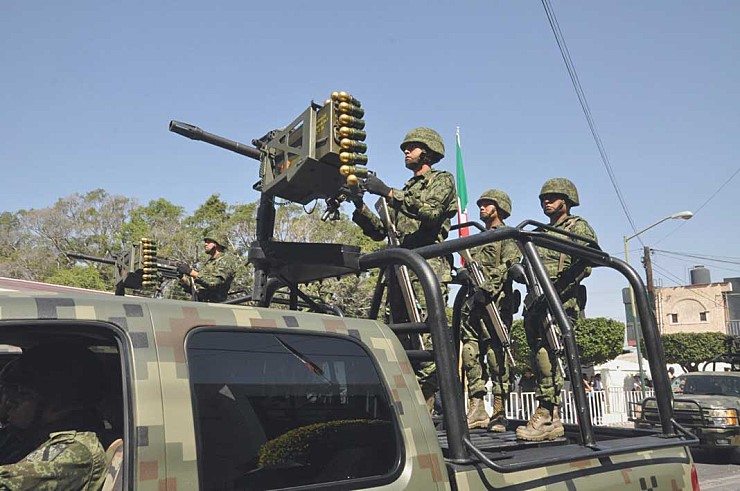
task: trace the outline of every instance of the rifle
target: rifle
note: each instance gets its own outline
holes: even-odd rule
[[[423,322],[419,306],[406,265],[397,265],[393,267],[410,321],[415,323],[419,323]],[[382,197],[376,202],[375,207],[380,217],[386,228],[389,245],[392,247],[400,247],[400,242],[398,232],[395,225],[391,219],[386,198]],[[418,334],[418,349],[423,349],[422,335]]]
[[[495,332],[512,366],[517,366],[511,351],[511,339],[507,328],[504,324],[495,303],[492,301],[485,305],[485,311],[487,315],[482,318],[485,329],[489,338],[491,331]],[[469,250],[460,250],[459,254],[465,262],[465,265],[470,272],[470,276],[476,287],[481,288],[485,280],[482,270],[477,262],[473,260]]]
[[[524,260],[525,275],[528,291],[531,293],[525,297],[525,310],[528,312],[533,312],[542,308],[544,309],[544,314],[545,336],[551,350],[556,358],[559,372],[565,378],[565,370],[563,366],[561,357],[564,352],[564,348],[561,338],[561,334],[549,310],[545,296],[541,286],[538,281],[530,264]]]

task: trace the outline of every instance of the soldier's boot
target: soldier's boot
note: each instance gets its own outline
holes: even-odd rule
[[[554,440],[553,439],[564,436],[564,429],[561,422],[559,426],[553,425],[553,416],[554,408],[548,409],[541,404],[532,416],[527,425],[518,427],[516,431],[516,435],[517,439],[532,441]]]
[[[473,410],[473,399],[475,399],[471,396],[470,398],[469,396],[468,402],[466,415],[466,419],[468,419],[470,416]]]
[[[560,406],[556,405],[553,407],[552,420],[553,427],[562,429],[562,430],[564,434],[564,429],[562,421],[559,415],[559,407]]]
[[[493,404],[493,413],[488,427],[488,431],[499,433],[507,431],[507,426],[508,422],[506,418],[505,405],[503,396],[500,394],[495,394]]]
[[[487,428],[490,420],[489,416],[486,411],[484,402],[481,397],[472,397],[470,400],[470,406],[467,418],[468,429],[483,428]]]

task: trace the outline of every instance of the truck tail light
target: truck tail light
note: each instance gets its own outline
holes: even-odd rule
[[[697,470],[694,464],[692,464],[691,471],[691,475],[692,491],[700,491],[700,488],[698,475]]]

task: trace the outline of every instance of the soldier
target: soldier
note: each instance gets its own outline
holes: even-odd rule
[[[81,346],[56,343],[39,346],[25,350],[21,357],[5,367],[0,378],[2,382],[2,402],[0,406],[0,418],[5,428],[13,427],[21,447],[31,447],[32,451],[0,466],[0,489],[26,490],[35,489],[56,489],[99,490],[105,478],[106,454],[96,434],[103,429],[102,417],[98,416],[95,406],[102,394],[103,382],[100,365],[89,350]]]
[[[538,382],[537,397],[539,405],[527,425],[517,428],[516,434],[519,439],[534,441],[550,440],[562,436],[565,432],[559,416],[560,395],[563,382],[562,377],[557,368],[557,359],[545,337],[544,312],[545,305],[541,303],[536,308],[524,309],[524,326],[528,344],[532,354],[532,362]],[[586,296],[581,281],[590,275],[591,269],[581,260],[574,260],[571,256],[545,248],[538,248],[538,252],[561,300],[569,318],[573,324],[585,306]],[[548,216],[550,226],[597,241],[597,237],[594,231],[584,218],[569,214],[572,207],[579,206],[579,199],[576,187],[570,180],[563,178],[555,178],[547,181],[542,186],[539,197],[544,214]],[[545,233],[554,234],[562,238],[567,236],[546,230]]]
[[[505,281],[509,267],[520,261],[521,253],[513,240],[508,239],[483,245],[471,251],[471,255],[481,268],[486,281],[463,307],[462,316],[462,340],[463,344],[462,361],[468,384],[469,402],[467,416],[468,428],[487,428],[493,432],[505,432],[507,424],[505,410],[505,405],[510,389],[510,382],[508,362],[498,336],[487,331],[481,317],[485,315],[485,306],[495,300],[504,325],[510,331],[515,308],[511,283]],[[485,223],[487,231],[505,226],[503,220],[510,216],[512,208],[509,196],[501,190],[492,189],[483,193],[477,202],[480,213],[480,219]],[[492,418],[487,415],[483,399],[486,393],[486,381],[490,375],[494,397]],[[484,356],[488,367],[488,377],[482,362]]]
[[[234,278],[236,268],[235,259],[227,251],[227,241],[225,236],[220,234],[206,234],[204,238],[204,249],[209,258],[196,270],[186,263],[178,265],[178,271],[181,275],[181,285],[188,293],[192,293],[192,288],[196,289],[198,301],[218,303],[225,301]]]
[[[441,136],[431,128],[420,127],[409,131],[400,146],[405,156],[405,166],[414,174],[401,189],[391,188],[375,175],[369,175],[365,184],[366,192],[387,198],[390,217],[398,230],[401,247],[411,249],[444,241],[449,234],[451,217],[456,214],[456,194],[453,176],[448,172],[431,168],[444,157],[445,149]],[[383,222],[363,203],[361,195],[353,199],[356,208],[351,219],[362,228],[364,234],[377,241],[386,240],[387,232]],[[423,362],[416,369],[416,376],[431,412],[434,402],[434,395],[438,387],[435,363]],[[428,260],[439,281],[445,301],[448,293],[447,285],[451,280],[451,258],[432,258]],[[400,310],[393,307],[404,304],[396,294],[389,295],[392,312]],[[414,279],[414,289],[424,309],[424,299],[418,280]],[[431,336],[427,333],[422,336],[425,349],[431,349]]]

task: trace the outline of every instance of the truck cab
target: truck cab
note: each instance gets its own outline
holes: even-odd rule
[[[566,436],[549,442],[519,442],[512,431],[500,434],[466,429],[462,386],[457,376],[454,336],[445,319],[439,286],[424,257],[438,250],[386,250],[360,256],[357,263],[367,268],[402,262],[422,279],[430,312],[423,325],[387,325],[375,319],[358,319],[313,312],[300,302],[297,309],[219,304],[112,295],[77,290],[1,292],[0,299],[0,365],[16,359],[23,350],[43,343],[80,344],[93,352],[103,365],[108,388],[98,406],[106,428],[98,437],[109,450],[110,474],[104,489],[170,490],[271,489],[646,489],[699,489],[689,447],[696,439],[669,420],[669,431],[591,426],[587,410],[579,412],[579,424],[566,426]],[[413,359],[433,356],[438,366],[445,416],[432,418],[414,376]],[[523,242],[541,240],[537,233],[507,227],[434,247],[472,247],[476,241],[499,240],[513,235]],[[399,340],[399,333],[428,328],[436,340],[434,352],[420,353],[406,350]],[[561,323],[567,322],[550,285],[543,285],[552,311]],[[594,253],[566,240],[551,245],[586,254]],[[593,263],[619,261],[599,253],[593,256]],[[663,401],[656,401],[660,424],[665,416]],[[564,323],[565,346],[570,346],[572,333]],[[645,336],[648,353],[656,348]],[[661,394],[661,382],[656,379],[656,391]]]

